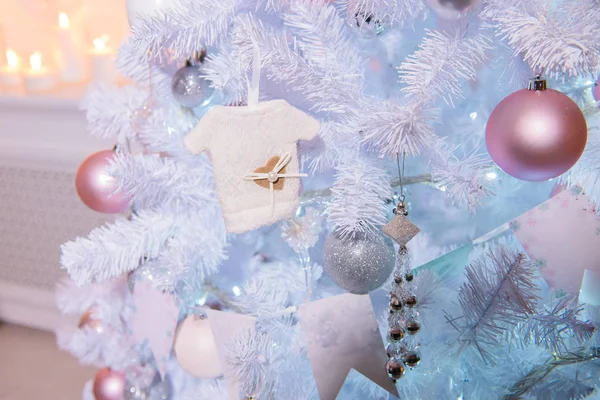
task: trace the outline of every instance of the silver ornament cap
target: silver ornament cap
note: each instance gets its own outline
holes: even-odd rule
[[[353,294],[366,294],[378,288],[384,284],[393,272],[395,265],[395,253],[392,241],[388,238],[379,233],[366,234],[362,233],[356,234],[352,237],[342,237],[338,232],[331,232],[325,240],[324,259],[325,269],[331,278],[337,285]]]

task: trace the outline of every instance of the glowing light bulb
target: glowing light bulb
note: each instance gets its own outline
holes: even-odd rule
[[[59,27],[62,29],[68,29],[70,24],[69,18],[67,14],[63,12],[62,11],[59,15]]]
[[[106,47],[106,42],[101,38],[96,38],[98,39],[94,39],[93,43],[96,50],[101,51],[105,49]]]
[[[101,37],[94,39],[93,44],[96,51],[101,52],[105,51],[107,48],[107,43],[109,39],[108,35],[102,35]]]
[[[486,177],[491,180],[492,180],[497,178],[497,174],[494,172],[490,172],[486,174]]]
[[[19,59],[17,55],[12,49],[8,49],[6,52],[6,56],[7,64],[10,68],[16,69],[19,65]]]
[[[235,296],[239,296],[241,293],[241,291],[239,287],[238,286],[234,286],[232,289],[233,292]]]
[[[445,192],[447,189],[445,185],[441,185],[439,189],[443,192]]]
[[[477,112],[471,112],[469,115],[469,117],[473,120],[475,120],[477,118],[478,114]]]
[[[39,52],[34,52],[30,57],[30,65],[32,70],[37,71],[41,70],[42,68],[42,54]]]

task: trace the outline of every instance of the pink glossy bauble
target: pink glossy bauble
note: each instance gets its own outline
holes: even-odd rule
[[[107,173],[109,162],[114,156],[114,151],[110,150],[104,150],[92,154],[79,166],[76,176],[76,186],[77,192],[82,201],[90,208],[96,211],[104,213],[118,213],[124,211],[129,208],[129,203],[124,195],[117,193],[113,194],[114,188],[114,178]]]
[[[587,140],[587,124],[583,114],[575,102],[562,93],[551,89],[541,90],[530,90],[524,89],[511,94],[500,102],[492,112],[487,123],[485,139],[489,154],[499,167],[511,176],[526,181],[544,181],[558,176],[566,172],[578,161],[584,150]]]
[[[93,385],[93,393],[96,400],[124,400],[124,393],[126,381],[126,378],[124,373],[112,370],[109,368],[103,368],[96,373]]]

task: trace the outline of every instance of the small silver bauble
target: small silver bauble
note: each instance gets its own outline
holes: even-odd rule
[[[415,306],[417,303],[417,299],[415,295],[411,294],[405,297],[407,298],[404,299],[404,303],[407,307],[411,308]]]
[[[355,13],[355,17],[353,21],[351,20],[353,25],[359,29],[359,31],[365,35],[371,36],[380,35],[386,32],[386,27],[384,23],[376,18],[373,14],[358,11]]]
[[[414,319],[412,318],[407,320],[406,325],[406,330],[408,334],[413,335],[417,333],[420,329],[421,328],[421,324],[418,319]]]
[[[200,106],[207,105],[211,103],[214,91],[211,87],[209,81],[205,79],[202,69],[202,63],[205,53],[195,57],[187,61],[185,66],[179,69],[172,78],[172,93],[177,102],[181,105],[188,108],[194,108]]]
[[[390,379],[397,380],[403,377],[405,372],[405,366],[403,362],[397,357],[393,357],[388,360],[386,366],[386,370]]]
[[[392,295],[390,299],[390,303],[389,304],[391,309],[395,310],[396,311],[401,310],[403,305],[402,304],[401,300],[395,295]]]
[[[342,288],[354,294],[366,294],[378,288],[385,283],[392,273],[395,266],[395,254],[393,245],[391,240],[381,234],[357,234],[353,237],[342,238],[338,233],[333,232],[325,239],[324,258],[325,269],[333,281]]]
[[[397,342],[401,340],[405,337],[405,332],[403,328],[399,326],[391,326],[388,330],[388,341],[391,342]]]
[[[407,366],[411,369],[415,368],[420,362],[421,360],[421,356],[420,351],[415,349],[411,351],[407,351],[402,354],[402,360],[406,366]]]

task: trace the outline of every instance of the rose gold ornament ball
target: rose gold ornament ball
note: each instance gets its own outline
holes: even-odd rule
[[[78,195],[85,204],[90,208],[96,211],[104,213],[118,213],[124,211],[129,208],[129,203],[127,199],[124,195],[117,193],[113,194],[114,186],[114,178],[107,173],[109,162],[114,156],[115,152],[111,150],[105,150],[91,154],[79,167],[77,171],[75,183]]]
[[[575,102],[562,93],[551,89],[539,90],[524,89],[511,94],[500,102],[493,111],[487,123],[485,138],[488,151],[491,157],[502,170],[513,177],[526,181],[545,181],[565,173],[577,162],[584,150],[587,140],[587,124],[583,114]]]
[[[93,393],[96,400],[124,400],[124,393],[126,381],[126,378],[124,373],[112,370],[109,368],[103,368],[96,373],[93,385]]]

